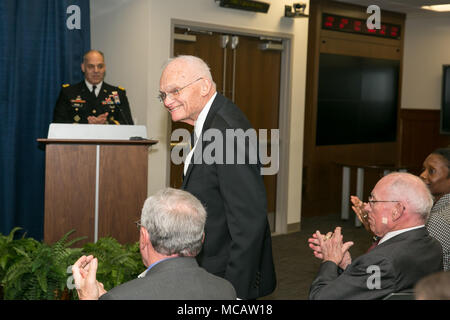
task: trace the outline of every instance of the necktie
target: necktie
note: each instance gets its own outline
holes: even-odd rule
[[[96,97],[96,91],[95,93],[96,87],[96,85],[93,85],[93,87],[92,92],[95,97]]]
[[[375,236],[373,239],[374,240],[372,244],[367,251],[368,252],[369,252],[375,248],[378,244],[381,238]]]

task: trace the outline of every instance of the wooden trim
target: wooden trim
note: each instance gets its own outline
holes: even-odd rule
[[[367,19],[368,17],[366,10],[367,6],[363,6],[355,4],[344,3],[340,2],[324,0],[311,0],[310,3],[315,2],[319,2],[322,7],[323,12],[337,15],[350,17],[358,19]],[[404,28],[403,24],[407,14],[385,10],[381,10],[382,23],[387,23],[400,24]]]
[[[324,37],[342,40],[345,40],[353,42],[357,42],[366,44],[370,44],[386,46],[397,47],[401,44],[400,40],[376,37],[372,36],[361,35],[359,34],[345,33],[337,31],[321,29],[320,32],[321,36]]]
[[[326,36],[322,36],[320,40],[320,53],[327,53],[351,56],[367,57],[371,58],[395,60],[401,60],[402,54],[401,45],[397,43],[395,46],[377,44],[379,43],[358,41],[347,39],[339,39]]]
[[[41,138],[36,141],[46,144],[109,144],[130,145],[153,145],[159,142],[156,140],[115,140],[93,139],[45,139]]]

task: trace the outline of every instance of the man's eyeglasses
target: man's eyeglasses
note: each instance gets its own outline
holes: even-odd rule
[[[371,206],[372,208],[374,204],[378,202],[401,202],[397,200],[376,200],[372,197],[374,196],[369,196],[368,201],[368,202]]]
[[[181,91],[189,86],[202,79],[204,78],[202,77],[200,77],[184,86],[180,88],[177,88],[169,92],[160,92],[158,96],[158,97],[162,104],[163,102],[164,104],[165,99],[169,97],[174,97],[179,95]]]
[[[139,231],[142,225],[140,220],[136,221],[135,222],[136,226],[138,229]]]

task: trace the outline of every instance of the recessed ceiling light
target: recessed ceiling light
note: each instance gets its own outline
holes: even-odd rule
[[[431,10],[441,12],[446,12],[450,11],[450,4],[443,4],[439,5],[435,5],[425,6],[421,6],[422,9]]]

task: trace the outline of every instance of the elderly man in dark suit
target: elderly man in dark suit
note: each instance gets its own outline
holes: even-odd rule
[[[123,124],[132,125],[133,121],[131,115],[128,99],[124,88],[113,86],[104,82],[106,67],[104,59],[104,55],[101,51],[91,50],[84,55],[81,67],[85,77],[83,81],[74,85],[64,84],[60,92],[54,111],[53,123],[60,123],[111,124]]]
[[[198,266],[195,257],[201,250],[204,233],[204,228],[206,217],[206,212],[200,201],[186,191],[167,188],[150,197],[145,201],[140,222],[140,238],[139,242],[142,259],[148,269],[136,279],[125,283],[106,292],[101,284],[96,279],[97,259],[92,256],[83,256],[74,265],[72,270],[79,298],[83,300],[89,299],[94,300],[99,298],[103,300],[119,299],[124,300],[213,300],[236,299],[236,294],[232,285],[226,280],[211,274]]]
[[[440,243],[429,235],[425,227],[428,216],[433,203],[433,199],[428,189],[421,179],[408,173],[392,173],[382,178],[375,186],[364,209],[367,213],[371,230],[380,240],[378,244],[368,252],[353,261],[348,250],[353,245],[352,241],[343,243],[340,227],[336,228],[334,232],[324,235],[317,231],[309,241],[316,257],[323,259],[319,272],[310,289],[310,299],[382,299],[392,293],[412,291],[417,281],[431,273],[442,270],[442,249]]]
[[[259,161],[252,164],[249,160],[257,148],[235,148],[237,138],[226,134],[238,130],[252,130],[251,125],[241,110],[227,98],[217,92],[208,66],[203,60],[193,56],[180,56],[168,62],[163,71],[160,80],[160,98],[171,115],[173,121],[181,121],[194,126],[195,136],[199,138],[185,160],[184,175],[182,188],[193,194],[204,204],[208,215],[206,223],[204,248],[197,258],[200,265],[213,274],[223,277],[233,283],[239,299],[253,299],[270,294],[275,289],[276,281],[272,253],[271,235],[267,217],[267,201],[265,188],[261,174]],[[215,140],[203,139],[204,135],[212,133],[219,134],[218,140],[223,141],[222,148],[218,147],[216,156],[222,152],[222,158],[217,161],[203,158],[202,150],[207,150]],[[237,160],[240,155],[243,160],[240,165]],[[231,157],[232,161],[220,162]],[[227,157],[232,151],[234,156]]]

